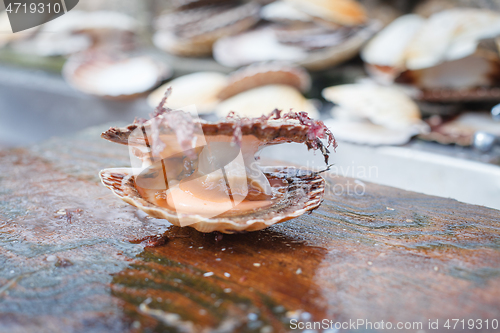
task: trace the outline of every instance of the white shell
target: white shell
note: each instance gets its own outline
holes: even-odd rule
[[[256,62],[279,60],[295,62],[305,59],[308,53],[298,47],[286,45],[279,43],[273,30],[269,28],[262,28],[233,36],[221,38],[213,45],[213,56],[216,61],[224,66],[233,67],[238,67],[250,64]]]
[[[414,70],[434,66],[444,61],[454,60],[466,57],[475,52],[480,39],[489,38],[500,34],[500,14],[492,11],[486,10],[467,8],[457,8],[433,14],[426,22],[413,39],[406,51],[406,68]]]
[[[306,111],[311,118],[317,118],[319,114],[317,110],[312,103],[308,100],[296,89],[287,85],[266,85],[249,90],[238,94],[220,103],[216,108],[216,114],[220,117],[225,117],[231,111],[236,111],[237,114],[244,117],[258,117],[264,114],[268,114],[277,108],[287,113],[291,108],[295,112]]]
[[[500,35],[500,13],[483,9],[463,8],[455,8],[434,14],[426,20],[416,14],[411,14],[400,17],[384,29],[369,42],[361,54],[364,61],[372,66],[387,66],[397,68],[414,70],[432,67],[447,61],[461,59],[474,54],[481,39],[490,38]]]
[[[167,100],[166,106],[173,109],[178,109],[188,105],[194,104],[198,113],[201,114],[212,112],[219,101],[217,97],[218,93],[227,85],[228,79],[226,75],[216,72],[197,72],[176,78],[158,88],[148,96],[148,103],[152,108],[156,108],[162,99],[167,88],[172,87],[173,94]]]
[[[373,84],[347,84],[325,88],[322,93],[324,98],[338,105],[340,107],[335,109],[335,115],[345,118],[369,119],[374,124],[396,129],[421,124],[421,116],[418,106],[405,94],[395,87],[386,87]]]
[[[139,57],[113,60],[106,58],[100,59],[98,55],[94,60],[83,60],[78,56],[74,56],[65,63],[63,70],[63,77],[76,89],[86,93],[104,97],[119,98],[131,96],[143,93],[153,88],[162,80],[171,75],[171,70],[164,65],[148,57]]]
[[[292,21],[305,22],[310,22],[313,20],[311,16],[297,9],[291,5],[283,1],[275,1],[261,8],[260,16],[264,19],[269,21],[278,22],[288,22]]]
[[[40,32],[36,37],[23,41],[17,43],[13,45],[13,49],[17,52],[24,53],[33,54],[44,57],[51,56],[65,56],[77,53],[88,49],[92,46],[93,42],[92,38],[85,34],[55,33]]]
[[[411,138],[413,136],[420,132],[412,128],[407,127],[400,129],[389,128],[371,123],[367,121],[361,121],[333,119],[324,120],[325,125],[334,133],[337,140],[361,144],[377,146],[378,145],[401,145],[407,143]]]
[[[382,66],[388,66],[398,68],[405,68],[405,51],[412,39],[425,22],[424,18],[418,15],[412,14],[408,14],[398,18],[388,25],[371,40],[366,45],[361,52],[361,58],[367,63]]]
[[[485,52],[477,52],[477,53],[467,57],[456,60],[445,62],[432,67],[407,72],[410,77],[408,81],[420,88],[429,90],[436,89],[470,89],[475,87],[490,86],[494,83],[494,74],[499,74],[500,62],[496,55]],[[406,73],[401,74],[406,76]]]

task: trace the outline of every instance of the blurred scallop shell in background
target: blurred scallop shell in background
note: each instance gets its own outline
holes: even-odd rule
[[[168,13],[157,19],[157,30],[153,38],[154,44],[160,49],[172,54],[182,56],[206,56],[212,54],[212,45],[217,39],[244,31],[256,24],[259,19],[258,15],[260,6],[252,2],[240,5],[223,5],[202,7],[184,11]]]
[[[366,23],[368,19],[367,15],[362,5],[356,1],[352,0],[284,0],[299,10],[313,17],[317,17],[322,19],[342,25],[347,26],[360,25]]]
[[[428,121],[431,126],[431,132],[429,133],[419,135],[419,138],[426,140],[438,142],[442,144],[457,144],[463,146],[470,146],[473,141],[474,133],[481,131],[486,132],[500,137],[500,123],[492,121],[491,114],[478,112],[467,112],[446,121],[437,116],[431,117]]]
[[[225,117],[229,112],[234,111],[241,117],[257,117],[272,112],[275,108],[287,112],[291,110],[295,112],[306,111],[311,118],[317,118],[320,114],[313,103],[305,98],[297,89],[287,85],[276,84],[257,87],[240,93],[225,100],[218,104],[215,110],[216,114],[220,117]]]
[[[255,62],[278,60],[291,62],[312,70],[321,70],[338,64],[355,56],[367,40],[379,29],[380,25],[376,22],[372,22],[365,26],[353,28],[350,32],[340,35],[338,29],[332,29],[320,36],[323,43],[330,40],[330,44],[311,49],[310,45],[314,40],[318,40],[318,36],[311,34],[311,30],[307,27],[296,27],[295,36],[302,34],[303,43],[288,43],[279,40],[277,34],[283,35],[283,30],[279,31],[280,27],[274,26],[267,26],[233,36],[222,38],[215,42],[213,48],[213,55],[215,60],[224,66],[233,67],[248,65]]]
[[[195,104],[198,114],[203,114],[213,112],[214,108],[219,102],[218,94],[223,88],[227,86],[228,80],[226,75],[216,72],[197,72],[176,78],[164,84],[149,95],[148,99],[148,103],[153,109],[157,107],[162,99],[169,86],[174,93],[168,99],[166,105],[173,109],[178,109],[188,105]]]
[[[282,44],[276,39],[274,30],[270,27],[264,27],[233,36],[222,38],[215,42],[213,48],[213,56],[216,61],[221,64],[228,67],[238,67],[247,65],[258,62],[277,60],[295,62],[305,59],[307,56],[307,52],[299,47]]]
[[[68,59],[63,68],[63,76],[68,83],[74,88],[85,93],[108,98],[119,99],[135,97],[152,89],[158,85],[161,81],[172,75],[172,70],[167,66],[147,56],[131,57],[112,57],[105,54],[87,54],[75,55]]]
[[[134,36],[137,26],[137,22],[133,18],[121,13],[109,11],[105,11],[85,12],[77,10],[72,10],[66,14],[42,25],[35,36],[27,40],[20,41],[11,46],[18,52],[32,54],[39,56],[66,56],[87,50],[93,47],[98,47],[115,48],[121,50],[131,48],[133,42],[132,37]]]
[[[374,145],[391,144],[403,144],[409,141],[412,136],[429,131],[428,127],[421,119],[419,108],[415,102],[397,87],[387,87],[369,83],[349,84],[330,87],[323,90],[323,97],[336,105],[331,112],[334,119],[327,120],[325,124],[334,132],[337,139],[357,143]]]
[[[255,62],[278,60],[292,62],[311,70],[321,70],[338,64],[355,56],[363,45],[382,25],[376,20],[369,21],[363,6],[355,0],[284,0],[270,3],[261,9],[260,17],[272,23],[262,25],[255,29],[219,39],[214,43],[213,50],[214,59],[224,66],[233,67],[248,65]]]
[[[336,119],[329,119],[324,121],[325,125],[333,132],[338,140],[348,142],[359,144],[375,146],[382,145],[403,145],[410,141],[411,138],[420,132],[410,128],[395,129],[373,124],[368,121],[352,120],[344,119],[340,120]]]
[[[228,83],[218,94],[221,100],[227,99],[244,91],[260,86],[274,84],[280,84],[289,85],[304,93],[308,92],[311,87],[311,78],[308,72],[303,68],[286,63],[273,61],[273,62],[256,63],[242,68],[230,74]]]
[[[361,56],[371,77],[380,83],[389,84],[395,81],[414,85],[425,91],[420,97],[426,101],[430,95],[434,101],[456,100],[498,98],[496,93],[477,94],[473,89],[480,87],[492,87],[500,83],[500,62],[497,51],[481,49],[481,40],[492,38],[500,35],[500,13],[484,9],[464,8],[455,8],[433,14],[427,19],[414,14],[405,15],[395,20],[371,40],[361,52]],[[448,91],[435,91],[443,88]]]
[[[284,1],[278,0],[271,3],[261,8],[260,14],[261,18],[272,22],[281,23],[292,23],[313,22],[313,17],[300,10],[296,8],[292,5]]]

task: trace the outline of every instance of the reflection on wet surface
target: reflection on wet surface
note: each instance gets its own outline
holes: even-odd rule
[[[103,332],[215,331],[278,332],[288,331],[291,317],[306,321],[326,319],[336,321],[361,318],[373,321],[423,321],[447,318],[498,318],[500,314],[500,219],[498,211],[367,183],[363,194],[349,193],[336,194],[328,188],[324,204],[312,213],[258,232],[233,235],[201,234],[189,228],[177,228],[162,220],[153,219],[123,203],[97,182],[97,173],[100,168],[127,165],[127,152],[106,143],[98,143],[98,131],[84,133],[68,141],[50,141],[31,149],[0,152],[0,332]],[[328,178],[330,188],[347,181],[343,178]]]
[[[300,314],[299,310],[312,314],[318,320],[326,316],[324,305],[318,286],[312,282],[317,267],[326,253],[324,248],[310,246],[304,241],[271,229],[246,234],[225,235],[218,242],[213,234],[202,234],[192,229],[172,227],[163,235],[169,239],[164,246],[146,248],[138,257],[142,261],[113,276],[112,294],[126,301],[125,311],[128,318],[133,318],[144,327],[159,329],[164,326],[182,330],[188,327],[192,330],[231,328],[227,331],[258,331],[267,326],[280,330],[287,328],[291,316]],[[151,316],[158,320],[151,322]]]

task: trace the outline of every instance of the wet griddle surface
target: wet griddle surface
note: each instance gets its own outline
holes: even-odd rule
[[[100,168],[129,165],[127,149],[99,139],[98,130],[89,130],[72,139],[54,139],[29,149],[0,151],[0,332],[272,332],[288,331],[293,317],[306,321],[331,320],[341,322],[360,319],[373,322],[422,322],[425,330],[430,319],[440,321],[440,331],[446,319],[500,319],[500,213],[495,210],[367,183],[365,193],[359,196],[352,190],[353,179],[328,177],[330,187],[323,205],[311,214],[253,233],[225,236],[217,242],[215,234],[201,234],[189,228],[176,228],[161,220],[151,219],[115,197],[98,182],[97,174]],[[147,246],[155,244],[161,234],[165,236],[163,245]],[[337,196],[343,185],[346,190],[348,181],[352,189]]]

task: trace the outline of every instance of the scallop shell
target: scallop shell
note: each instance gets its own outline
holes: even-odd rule
[[[183,214],[155,205],[144,198],[136,188],[136,181],[132,168],[118,168],[101,170],[100,175],[103,184],[124,201],[144,211],[153,217],[166,219],[175,225],[192,227],[201,232],[219,231],[225,233],[260,230],[276,223],[282,222],[301,215],[318,207],[321,203],[324,194],[325,180],[315,172],[289,167],[267,167],[262,169],[266,178],[271,177],[281,179],[286,186],[282,187],[281,196],[272,206],[263,208],[253,208],[249,211],[226,217],[222,216],[209,218],[195,214]],[[316,122],[302,115],[291,113],[281,117],[279,112],[274,112],[271,116],[251,119],[245,118],[230,118],[214,123],[209,123],[198,119],[194,120],[201,125],[204,135],[217,137],[226,136],[233,138],[239,133],[241,139],[247,136],[258,139],[261,145],[269,145],[287,142],[293,142],[306,143],[310,148],[321,149],[324,155],[328,157],[328,152],[318,138],[329,138],[329,142],[336,146],[333,136],[329,133],[321,122]],[[102,137],[110,141],[137,147],[144,144],[144,138],[136,138],[130,135],[141,125],[145,134],[145,127],[152,126],[149,122],[141,124],[137,123],[124,128],[113,128],[103,133]],[[316,132],[318,126],[322,128],[320,132]],[[311,132],[314,126],[315,133]]]
[[[228,67],[236,67],[245,66],[257,62],[274,61],[272,60],[287,61],[296,63],[307,57],[307,52],[299,47],[280,44],[276,38],[274,30],[270,27],[262,27],[236,35],[222,38],[216,41],[213,46],[213,56],[216,61],[221,64]]]
[[[418,15],[412,14],[408,14],[400,17],[393,21],[368,42],[362,50],[360,54],[362,59],[366,63],[369,74],[380,82],[385,83],[391,83],[405,68],[405,51],[408,47],[412,39],[425,22],[424,18]]]
[[[500,136],[500,123],[492,121],[491,114],[485,113],[470,112],[468,113],[464,113],[450,120],[431,125],[431,132],[426,134],[419,135],[419,138],[430,141],[435,141],[444,144],[455,144],[463,146],[469,146],[472,144],[474,135],[476,132],[483,131],[495,135]]]
[[[293,110],[298,112],[303,111],[307,112],[312,118],[317,118],[319,113],[315,106],[300,93],[296,88],[286,85],[281,85],[275,84],[262,86],[245,91],[231,97],[223,101],[216,106],[215,112],[219,117],[223,117],[232,111],[242,117],[258,117],[262,115],[267,114],[275,109],[287,111]]]
[[[455,88],[466,88],[479,85],[491,85],[491,81],[486,83],[484,76],[496,75],[494,71],[485,74],[485,64],[477,65],[478,56],[477,51],[480,40],[497,36],[500,32],[500,14],[489,10],[468,8],[455,8],[434,14],[428,19],[412,14],[401,17],[396,20],[379,33],[363,50],[361,54],[370,75],[380,82],[389,83],[395,80],[403,70],[412,76],[427,77],[426,79],[419,79],[419,85],[430,89],[447,88],[442,81],[448,80],[445,85],[450,85],[452,80]],[[467,67],[479,65],[479,70],[473,73]],[[491,62],[491,57],[484,57],[483,62]],[[456,79],[457,73],[464,73]]]
[[[72,56],[65,64],[63,68],[63,76],[68,83],[76,89],[85,93],[102,97],[117,99],[131,98],[137,96],[150,90],[156,86],[164,79],[169,77],[172,72],[170,68],[163,64],[147,56],[127,58],[116,58],[103,54],[86,54]]]
[[[311,78],[307,71],[299,67],[280,62],[268,62],[264,63],[257,63],[240,69],[230,74],[229,79],[226,86],[220,91],[218,95],[221,100],[229,98],[240,93],[260,86],[274,84],[280,84],[289,85],[303,92],[309,91],[311,84]]]
[[[311,70],[319,70],[336,65],[351,58],[357,54],[359,50],[370,37],[380,28],[380,24],[375,21],[371,21],[367,26],[359,27],[352,31],[352,34],[347,34],[345,39],[335,43],[335,45],[314,50],[309,50],[299,45],[281,43],[278,39],[275,27],[270,26],[247,32],[237,35],[220,39],[214,44],[213,51],[214,59],[221,64],[230,67],[237,67],[247,65],[256,62],[278,60],[291,62],[295,64]]]
[[[168,23],[158,25],[165,27],[161,30],[157,31],[153,37],[154,44],[159,48],[174,55],[187,56],[204,56],[212,54],[212,45],[217,39],[244,31],[256,24],[259,19],[258,15],[259,7],[256,3],[248,3],[236,7],[220,6],[192,10],[185,13],[177,13],[169,14],[169,17],[174,16],[171,23],[167,17],[162,19]]]
[[[300,10],[314,17],[318,17],[325,20],[334,22],[346,26],[363,24],[367,22],[367,15],[362,5],[354,0],[284,0],[288,3]]]
[[[323,178],[314,172],[301,170],[291,167],[277,167],[265,169],[265,174],[286,180],[289,184],[285,197],[273,209],[266,209],[231,218],[214,218],[208,219],[198,215],[193,215],[189,217],[190,226],[201,232],[206,233],[216,231],[228,234],[247,231],[257,231],[278,223],[292,219],[317,208],[322,203],[325,187],[325,182]],[[114,194],[126,202],[140,209],[153,217],[167,220],[174,225],[181,226],[176,212],[154,205],[142,198],[134,186],[133,176],[131,169],[121,168],[105,169],[100,172],[101,181],[107,187],[112,190]]]
[[[148,98],[148,103],[153,109],[160,103],[168,87],[172,87],[176,94],[169,97],[167,106],[173,109],[178,109],[188,105],[195,104],[198,114],[204,114],[212,112],[219,101],[218,95],[221,90],[227,86],[228,80],[226,75],[216,72],[197,72],[176,78],[163,85],[150,94]]]
[[[375,124],[390,128],[399,128],[421,124],[421,115],[417,104],[412,99],[395,87],[388,87],[371,84],[346,84],[325,88],[322,93],[325,99],[334,103],[344,112],[344,118],[350,118],[367,119]]]
[[[422,121],[418,106],[405,94],[395,87],[387,87],[370,84],[349,84],[324,88],[323,97],[339,106],[332,109],[332,114],[335,119],[329,120],[324,123],[335,132],[338,139],[356,143],[374,145],[395,144],[399,145],[408,142],[412,136],[428,131],[428,126]]]
[[[470,56],[456,60],[448,61],[432,67],[418,70],[409,70],[401,73],[395,82],[411,84],[423,90],[423,94],[419,97],[424,100],[458,100],[495,98],[495,94],[487,92],[481,95],[480,92],[491,90],[486,88],[476,89],[479,87],[491,87],[500,84],[500,60],[496,54],[487,51],[481,50]],[[499,89],[491,88],[492,92]]]
[[[287,23],[308,22],[312,22],[313,18],[309,15],[297,9],[290,4],[283,1],[275,1],[261,8],[260,14],[261,18],[270,21],[280,23]]]
[[[358,121],[343,119],[329,119],[325,121],[325,125],[333,132],[335,132],[336,140],[372,146],[387,145],[403,145],[410,141],[411,138],[420,133],[412,128],[407,127],[399,129],[389,128],[366,121]]]

